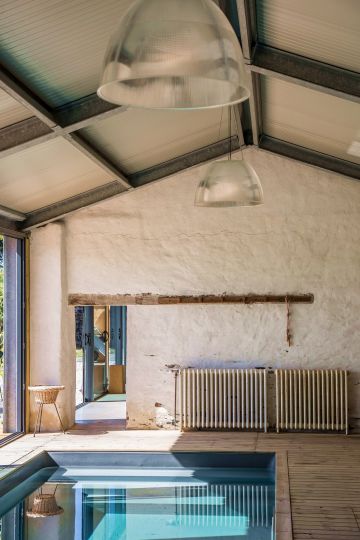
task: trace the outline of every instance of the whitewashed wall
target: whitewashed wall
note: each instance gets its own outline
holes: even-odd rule
[[[82,211],[66,219],[66,233],[68,284],[70,293],[153,293],[176,294],[229,293],[315,293],[314,305],[293,306],[292,326],[295,344],[288,349],[285,339],[285,308],[277,305],[179,306],[148,306],[130,307],[128,311],[128,373],[127,382],[129,427],[152,428],[172,420],[174,389],[173,378],[165,366],[169,364],[215,366],[341,367],[353,370],[350,387],[352,417],[360,417],[360,332],[359,324],[360,302],[360,184],[353,180],[255,149],[248,149],[246,155],[261,177],[265,196],[265,206],[256,208],[202,209],[193,207],[194,192],[205,166],[178,174],[169,179]]]
[[[75,325],[74,310],[67,305],[67,279],[65,226],[61,223],[52,223],[45,227],[35,230],[31,235],[30,275],[30,385],[64,385],[65,389],[61,391],[57,402],[63,422],[66,428],[73,425],[75,417]],[[56,411],[52,405],[45,405],[43,410],[42,427],[45,431],[58,431],[60,427]],[[30,416],[30,427],[33,428],[36,419],[37,405],[31,399]]]

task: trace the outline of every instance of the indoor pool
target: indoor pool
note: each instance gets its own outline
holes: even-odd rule
[[[202,466],[150,467],[145,463],[138,467],[110,467],[102,465],[95,467],[74,465],[42,468],[1,498],[1,540],[13,540],[15,530],[22,531],[21,540],[152,540],[206,538],[217,539],[229,537],[262,540],[274,539],[273,524],[275,493],[274,472],[272,467],[256,467]]]

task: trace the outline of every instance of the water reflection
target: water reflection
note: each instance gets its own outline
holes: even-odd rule
[[[93,481],[83,477],[77,481],[47,482],[26,497],[1,518],[1,540],[101,540],[141,540],[242,538],[257,540],[269,540],[273,539],[274,486],[271,480],[262,483],[254,482],[211,481],[183,478],[163,478],[145,479],[121,480],[113,478],[102,479],[98,477]],[[14,536],[16,530],[21,531],[21,536]]]
[[[28,498],[28,503],[30,507],[26,512],[26,516],[30,518],[42,518],[56,516],[61,514],[65,511],[62,507],[58,506],[57,501],[55,495],[58,485],[56,483],[55,489],[53,493],[45,493],[42,486],[33,496]]]

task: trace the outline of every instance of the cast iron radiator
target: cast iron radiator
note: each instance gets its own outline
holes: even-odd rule
[[[334,369],[323,370],[276,369],[275,373],[276,387],[276,426],[277,432],[285,430],[318,431],[343,431],[348,432],[348,395],[347,374],[345,370]]]
[[[198,369],[189,368],[181,370],[179,375],[180,381],[180,430],[200,429],[205,430],[262,430],[266,432],[268,427],[267,410],[267,371],[263,369]]]

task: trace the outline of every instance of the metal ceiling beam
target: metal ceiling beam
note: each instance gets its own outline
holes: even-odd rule
[[[252,144],[252,135],[249,136],[249,131],[250,117],[248,100],[244,102],[230,107],[233,112],[235,120],[236,131],[238,136],[240,147],[248,144]],[[224,13],[232,25],[235,32],[240,41],[240,31],[238,21],[236,0],[215,0],[219,7]]]
[[[230,0],[231,4],[236,2],[238,21],[232,21],[233,28],[239,27],[243,54],[251,74],[251,95],[249,100],[253,143],[266,150],[354,178],[359,179],[359,165],[270,137],[263,133],[262,123],[260,78],[261,74],[275,77],[332,95],[358,102],[360,94],[360,78],[359,74],[345,70],[262,45],[257,42],[256,11],[256,2],[252,0]]]
[[[38,117],[33,117],[0,129],[0,157],[5,157],[50,140],[58,136],[58,133],[55,132],[45,124]]]
[[[360,181],[360,165],[334,157],[287,142],[265,135],[263,135],[259,145],[260,148],[293,159],[304,162],[308,164],[338,173],[355,179]]]
[[[26,231],[59,219],[82,208],[90,206],[118,195],[125,192],[124,190],[118,182],[114,181],[110,183],[80,194],[65,200],[58,202],[36,211],[29,213],[22,225],[22,230]]]
[[[99,121],[104,120],[127,110],[127,107],[112,104],[101,99],[95,93],[81,99],[70,102],[61,107],[53,110],[54,115],[57,121],[58,125],[62,127],[64,131],[69,133],[89,126]]]
[[[169,176],[219,157],[227,154],[230,148],[229,139],[225,139],[173,159],[139,172],[134,173],[129,176],[131,183],[134,187],[139,187],[155,181]],[[231,146],[233,151],[239,150],[239,140],[237,134],[231,137]]]
[[[50,110],[43,101],[42,101],[36,96],[9,72],[4,68],[1,69],[0,84],[0,88],[29,110],[46,125],[52,129],[56,128],[56,122]]]
[[[232,10],[230,19],[235,30],[239,27],[241,44],[245,62],[249,64],[252,59],[252,52],[257,39],[255,2],[248,0],[232,0],[236,9]],[[244,107],[248,107],[250,119],[250,125],[252,137],[252,144],[258,145],[262,133],[260,83],[259,76],[255,73],[249,73],[250,93],[248,103],[245,102]]]
[[[344,99],[360,103],[360,74],[333,66],[260,44],[256,44],[252,57],[252,62],[249,66],[252,72],[273,77],[309,88]]]
[[[22,225],[22,230],[27,231],[37,227],[59,219],[78,210],[112,198],[126,192],[118,182],[113,182],[54,204],[39,210],[27,214],[26,219]],[[135,187],[139,187],[158,180],[164,179],[182,170],[199,165],[208,161],[226,154],[229,149],[229,140],[226,139],[171,160],[150,168],[131,175],[130,178]],[[237,136],[232,136],[232,148],[235,150],[239,148],[239,145]]]
[[[16,221],[22,221],[24,220],[26,216],[22,213],[13,209],[0,205],[0,216]]]
[[[124,109],[105,103],[101,106],[99,98],[91,96],[77,104],[51,111],[47,106],[19,81],[6,70],[2,68],[0,79],[0,87],[34,114],[37,119],[31,118],[0,131],[0,146],[3,150],[0,157],[11,154],[15,150],[27,148],[35,144],[45,142],[57,136],[62,136],[103,169],[107,170],[122,186],[128,189],[132,187],[127,180],[124,174],[99,151],[92,145],[76,134],[75,130],[86,126],[90,118],[102,117]]]
[[[19,230],[19,227],[18,222],[2,216],[0,214],[0,234],[2,235],[13,236],[11,237],[21,238],[25,237],[25,233],[24,232]]]
[[[132,186],[123,172],[88,141],[82,136],[74,132],[68,134],[64,134],[64,138],[70,142],[73,146],[79,150],[103,170],[115,178],[117,182],[123,186],[123,190],[132,189]]]
[[[95,93],[85,98],[68,103],[61,107],[51,111],[54,126],[56,125],[55,131],[36,116],[3,128],[0,131],[0,157],[5,157],[31,147],[45,142],[59,136],[79,130],[95,123],[113,116],[128,109],[123,106],[116,106],[99,99]]]

